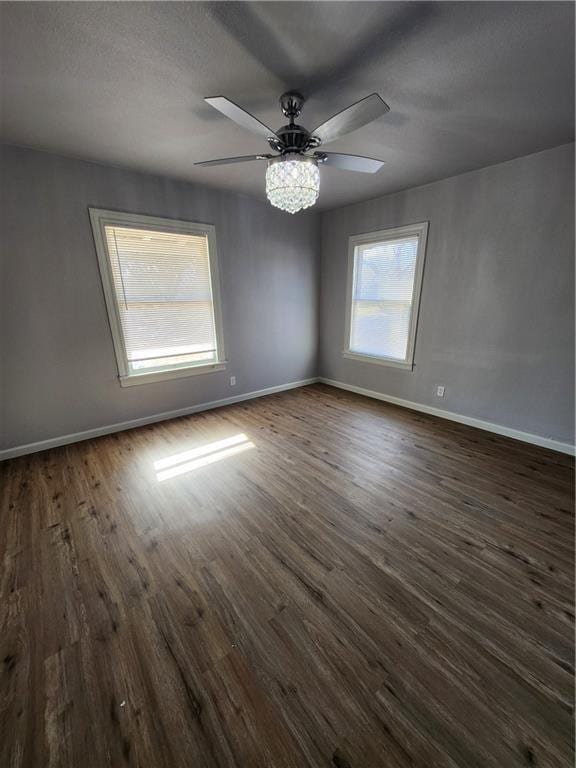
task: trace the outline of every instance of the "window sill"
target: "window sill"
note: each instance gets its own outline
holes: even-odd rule
[[[188,377],[201,374],[205,374],[225,370],[226,366],[226,361],[222,361],[203,365],[197,365],[184,368],[160,371],[138,374],[132,374],[125,376],[120,376],[120,383],[122,387],[127,387],[144,384],[161,382],[167,380]]]
[[[412,371],[414,366],[413,362],[409,361],[402,361],[389,358],[382,358],[353,352],[345,350],[342,355],[348,359],[390,367],[400,368],[400,369]]]

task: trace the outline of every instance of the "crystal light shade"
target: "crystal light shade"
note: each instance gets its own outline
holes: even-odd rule
[[[266,194],[271,204],[290,213],[295,213],[300,210],[314,205],[319,195],[320,175],[316,160],[296,155],[291,155],[270,161],[266,173]]]

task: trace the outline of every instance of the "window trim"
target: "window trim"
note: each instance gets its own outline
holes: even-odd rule
[[[224,344],[220,284],[220,275],[215,226],[211,224],[195,223],[188,221],[88,207],[104,295],[118,370],[120,385],[124,387],[173,379],[225,370],[227,363]],[[129,372],[127,356],[117,303],[111,267],[106,244],[105,229],[106,225],[131,227],[142,229],[206,236],[208,241],[209,266],[218,360],[208,363],[198,363],[185,367],[139,373]]]
[[[348,249],[348,266],[346,292],[345,329],[343,356],[348,359],[412,371],[414,367],[414,359],[416,335],[418,322],[429,222],[426,221],[409,225],[349,236]],[[406,358],[402,360],[359,353],[350,349],[350,337],[352,321],[352,297],[355,277],[356,255],[357,246],[372,243],[377,243],[417,235],[418,244],[413,289]]]

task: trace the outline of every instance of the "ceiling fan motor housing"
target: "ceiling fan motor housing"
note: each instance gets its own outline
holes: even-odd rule
[[[283,154],[298,152],[304,152],[319,145],[319,140],[312,136],[306,129],[301,126],[292,123],[282,127],[276,132],[276,136],[269,137],[268,141],[272,149]]]

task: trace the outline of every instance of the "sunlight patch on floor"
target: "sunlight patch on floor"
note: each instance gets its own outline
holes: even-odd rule
[[[246,434],[240,433],[234,436],[167,457],[154,462],[154,468],[156,472],[156,479],[161,482],[212,464],[255,447],[254,443],[250,441]]]

